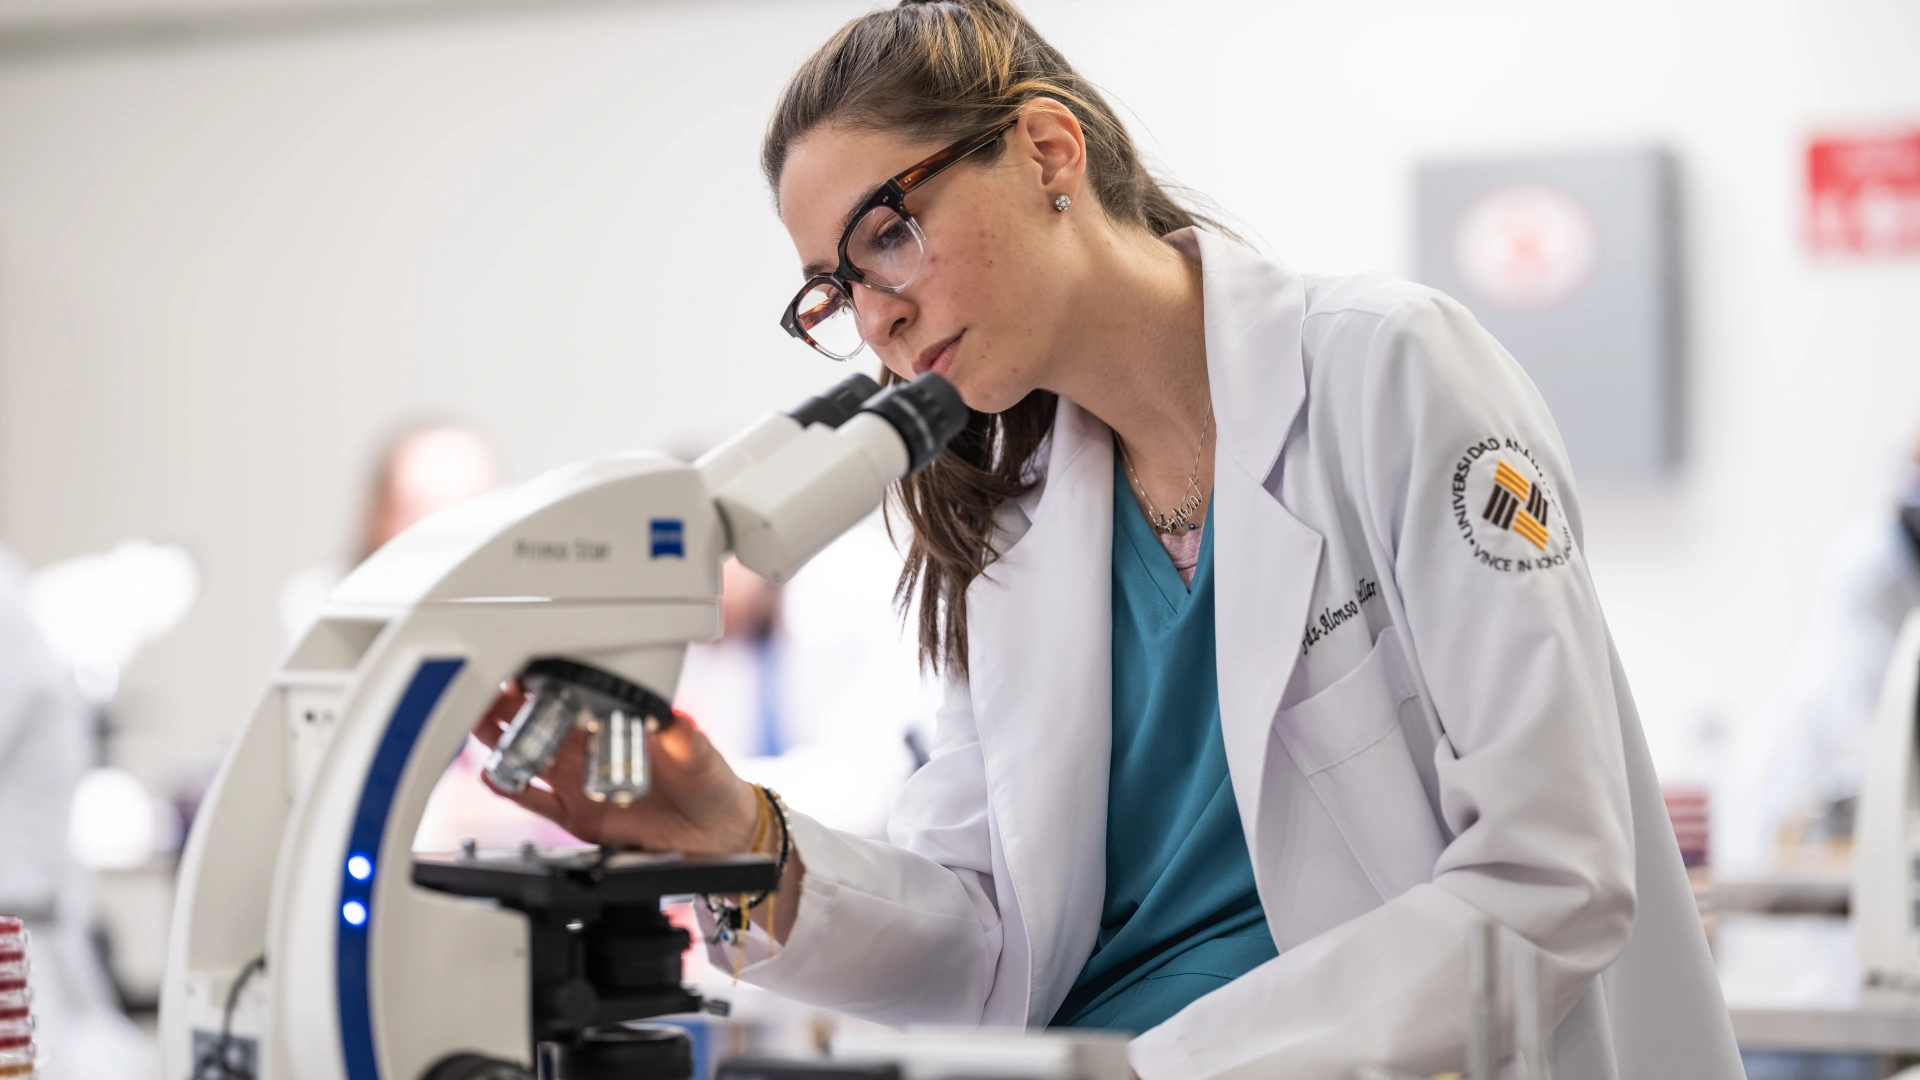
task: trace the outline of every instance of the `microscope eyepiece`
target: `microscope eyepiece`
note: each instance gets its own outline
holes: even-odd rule
[[[965,429],[969,414],[967,407],[957,391],[943,376],[929,372],[908,383],[897,384],[868,399],[861,411],[874,413],[887,421],[897,432],[907,448],[909,460],[908,476],[932,462],[952,439]]]
[[[863,403],[880,391],[879,385],[867,375],[855,373],[822,393],[809,399],[790,412],[789,416],[803,428],[818,423],[836,429],[859,412]]]
[[[967,426],[970,414],[957,391],[940,375],[928,373],[909,383],[898,384],[865,398],[857,410],[835,429],[817,422],[770,446],[760,458],[739,469],[708,467],[715,501],[727,529],[727,544],[743,565],[778,583],[786,580],[820,550],[883,503],[889,484],[928,465]],[[838,394],[858,384],[848,379],[831,396],[839,408]],[[732,458],[745,459],[745,453],[731,452]]]

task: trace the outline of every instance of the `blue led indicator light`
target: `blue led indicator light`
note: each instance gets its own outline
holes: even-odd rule
[[[349,900],[342,906],[342,915],[347,924],[358,927],[365,924],[368,917],[368,911],[364,904],[356,900]]]
[[[372,874],[372,863],[365,855],[356,854],[349,857],[346,863],[346,869],[349,876],[358,881],[368,881]]]

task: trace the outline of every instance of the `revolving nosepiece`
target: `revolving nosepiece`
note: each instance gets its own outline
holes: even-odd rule
[[[585,728],[588,734],[586,792],[590,799],[625,806],[643,797],[651,787],[645,735],[672,724],[671,704],[649,690],[603,669],[561,658],[545,658],[528,665],[519,678],[529,695],[483,768],[493,786],[509,793],[519,793],[550,766],[575,728]]]

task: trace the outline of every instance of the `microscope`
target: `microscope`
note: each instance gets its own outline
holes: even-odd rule
[[[1863,999],[1909,1008],[1920,1001],[1920,738],[1920,609],[1907,616],[1886,671],[1866,754],[1866,770],[1856,810],[1851,903],[1857,951],[1863,975]]]
[[[703,1007],[680,980],[688,936],[660,913],[661,896],[759,891],[777,884],[771,860],[602,849],[482,851],[416,856],[410,848],[432,787],[505,683],[518,682],[526,698],[486,769],[494,784],[509,789],[530,783],[577,727],[589,732],[588,797],[624,806],[650,790],[645,734],[673,721],[670,705],[688,643],[718,638],[721,564],[728,554],[777,583],[881,504],[888,484],[929,464],[967,423],[967,408],[945,379],[933,374],[885,390],[856,375],[791,412],[766,418],[691,465],[639,453],[573,465],[432,516],[382,548],[336,588],[318,621],[286,656],[205,797],[183,855],[161,1002],[160,1033],[167,1080],[527,1080],[682,1080],[692,1072],[685,1036],[628,1022]]]

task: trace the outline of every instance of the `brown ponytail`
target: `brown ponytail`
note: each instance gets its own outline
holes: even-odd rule
[[[1094,199],[1111,220],[1162,235],[1206,221],[1183,207],[1149,174],[1123,124],[1095,87],[1076,72],[1011,3],[1001,0],[907,0],[895,7],[872,12],[849,23],[802,65],[790,81],[771,119],[762,154],[762,167],[776,194],[788,151],[796,140],[827,122],[909,135],[917,141],[949,143],[1013,120],[1027,103],[1038,97],[1054,98],[1073,113],[1086,135],[1088,180]],[[931,466],[900,484],[895,496],[913,531],[896,597],[918,599],[921,661],[958,679],[967,675],[966,589],[995,558],[996,511],[1033,488],[1035,459],[1051,427],[1057,397],[1050,392],[1035,391],[1001,414],[972,413],[967,428]],[[1004,143],[981,150],[974,160],[990,163]]]

